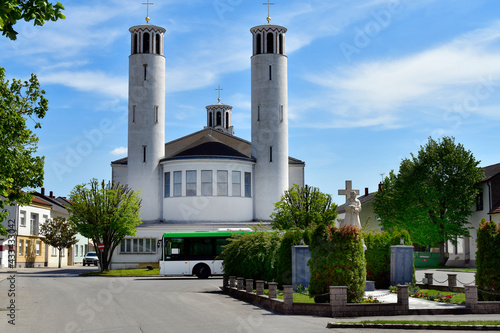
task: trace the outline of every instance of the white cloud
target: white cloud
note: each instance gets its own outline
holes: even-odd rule
[[[128,151],[127,147],[120,147],[116,148],[110,152],[113,155],[118,155],[116,156],[122,155],[126,155]]]

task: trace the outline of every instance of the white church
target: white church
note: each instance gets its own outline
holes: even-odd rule
[[[141,223],[135,237],[126,238],[113,256],[112,268],[132,267],[140,263],[157,263],[161,254],[155,245],[165,232],[180,231],[209,231],[221,228],[241,228],[264,221],[269,221],[275,202],[279,201],[283,193],[294,183],[304,187],[304,174],[305,162],[288,156],[288,106],[287,57],[285,51],[285,27],[271,24],[260,25],[252,28],[251,81],[251,142],[235,136],[231,120],[232,106],[220,103],[206,106],[207,125],[198,131],[165,144],[165,117],[174,110],[165,110],[165,85],[164,28],[149,24],[131,27],[131,54],[129,58],[128,143],[128,157],[111,162],[112,181],[127,185],[134,190],[140,190],[142,199]]]

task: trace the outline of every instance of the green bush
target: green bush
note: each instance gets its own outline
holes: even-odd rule
[[[258,231],[236,236],[231,238],[229,243],[220,256],[224,260],[222,265],[224,270],[224,274],[228,276],[233,276],[242,277],[247,279],[262,280],[272,282],[276,280],[276,265],[277,251],[281,242],[281,238],[280,234],[263,231]]]
[[[494,222],[482,219],[478,232],[477,239],[476,265],[477,269],[476,278],[476,283],[480,289],[490,293],[500,293],[500,224],[498,225]],[[486,301],[500,301],[500,296],[479,292],[479,299]]]
[[[390,260],[391,254],[390,245],[400,245],[400,240],[404,239],[404,245],[412,245],[411,237],[406,230],[395,230],[391,232],[387,231],[376,233],[371,232],[364,235],[364,239],[367,249],[365,253],[366,261],[366,280],[375,281],[375,287],[379,289],[387,289],[390,285]],[[415,277],[413,277],[413,283],[415,283]]]
[[[277,275],[276,280],[278,283],[278,287],[280,288],[284,285],[292,285],[292,252],[291,247],[295,245],[299,245],[304,236],[304,232],[301,230],[288,230],[282,237],[281,243],[278,249],[277,254],[277,258],[276,269]]]
[[[308,264],[310,268],[311,276],[309,291],[311,295],[315,295],[315,302],[328,302],[329,286],[347,286],[348,290],[347,297],[349,302],[355,302],[359,303],[363,300],[366,270],[366,265],[364,255],[363,245],[359,228],[355,226],[343,226],[339,228],[332,226],[318,225],[312,233],[310,246],[311,252],[311,259]]]

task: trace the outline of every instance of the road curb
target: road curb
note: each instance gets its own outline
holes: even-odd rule
[[[384,329],[401,329],[406,330],[410,329],[415,330],[440,330],[463,331],[496,331],[500,330],[500,326],[496,325],[450,325],[428,324],[388,324],[366,323],[335,323],[331,322],[327,324],[327,328],[361,328]]]

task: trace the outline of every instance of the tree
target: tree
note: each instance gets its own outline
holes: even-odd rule
[[[286,191],[279,202],[275,203],[275,211],[271,215],[273,222],[273,228],[278,229],[285,230],[293,228],[304,229],[312,228],[316,225],[334,223],[337,216],[337,205],[332,202],[331,195],[320,192],[319,188],[306,186],[301,188],[295,183],[290,190]]]
[[[13,27],[17,22],[18,20],[23,19],[27,22],[34,21],[34,25],[39,26],[43,26],[47,20],[55,21],[59,19],[65,19],[65,17],[61,11],[65,9],[62,4],[58,2],[55,5],[45,0],[4,0],[0,2],[0,31],[2,31],[2,35],[6,36],[12,40],[17,40],[17,33]]]
[[[44,97],[45,91],[40,90],[38,78],[32,73],[30,80],[23,82],[14,78],[10,84],[5,78],[5,69],[0,67],[0,166],[0,197],[0,210],[6,205],[29,205],[32,199],[31,193],[23,191],[23,188],[35,188],[43,185],[43,177],[44,157],[36,156],[38,139],[31,129],[27,126],[26,121],[29,117],[34,123],[34,128],[42,128],[39,121],[44,117],[48,108],[48,100]],[[4,220],[9,213],[0,211],[0,220]]]
[[[141,201],[139,196],[139,192],[135,192],[129,188],[120,184],[102,181],[100,184],[97,179],[92,179],[89,184],[77,185],[70,194],[69,199],[72,203],[67,210],[73,215],[70,219],[79,233],[87,238],[91,239],[101,259],[101,269],[105,271],[109,271],[109,264],[111,263],[112,255],[115,249],[127,235],[134,236],[136,233],[136,228],[141,222],[139,215],[140,213]],[[98,243],[103,243],[105,247],[103,251],[97,249]]]
[[[63,217],[58,216],[53,219],[48,221],[43,224],[40,227],[41,234],[45,236],[40,238],[45,243],[58,249],[59,253],[59,261],[58,268],[61,268],[61,253],[63,249],[68,248],[77,243],[79,241],[75,236],[77,233],[69,221],[68,221]]]
[[[396,227],[408,230],[416,243],[426,246],[440,246],[440,264],[444,265],[446,261],[444,247],[446,241],[456,242],[457,237],[469,237],[468,216],[472,215],[472,208],[478,192],[476,186],[484,176],[482,169],[478,167],[479,161],[476,160],[471,152],[466,150],[461,144],[455,144],[454,138],[444,137],[437,142],[430,137],[427,144],[420,149],[417,156],[412,155],[411,159],[403,159],[397,176],[392,170],[389,176],[385,178],[381,191],[376,194],[374,204],[374,211],[382,219],[381,223],[387,230]]]

